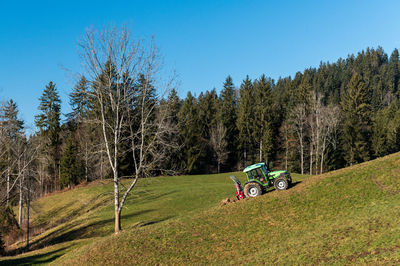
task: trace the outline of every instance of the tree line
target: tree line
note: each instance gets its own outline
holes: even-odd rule
[[[17,104],[11,99],[1,105],[0,163],[2,203],[8,206],[19,205],[19,224],[22,224],[23,208],[33,198],[80,183],[106,178],[114,179],[115,232],[120,230],[120,216],[125,200],[139,178],[161,175],[211,173],[241,170],[247,165],[261,161],[270,161],[272,167],[301,173],[316,174],[362,162],[400,150],[399,56],[397,48],[388,56],[381,47],[366,50],[331,63],[322,63],[316,68],[309,68],[290,76],[275,80],[265,75],[252,80],[248,75],[236,86],[230,76],[226,78],[219,93],[214,89],[202,92],[197,97],[190,92],[181,100],[172,84],[160,84],[158,50],[153,43],[132,42],[127,31],[108,30],[98,34],[88,31],[80,48],[87,72],[80,76],[68,97],[72,111],[61,121],[61,100],[55,83],[49,82],[39,100],[38,108],[40,112],[35,118],[36,132],[29,137],[24,130],[24,123],[19,117]],[[128,188],[120,188],[120,178],[131,178]]]

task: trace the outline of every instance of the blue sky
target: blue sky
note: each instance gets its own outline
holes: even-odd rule
[[[163,56],[165,69],[169,70],[176,69],[180,79],[179,95],[184,98],[189,90],[197,94],[215,87],[219,91],[226,76],[231,75],[237,87],[247,74],[253,79],[265,74],[275,79],[281,76],[292,75],[310,66],[317,67],[321,61],[333,61],[366,48],[382,46],[389,55],[395,47],[400,48],[400,1],[238,1],[164,1],[160,0],[136,1],[0,1],[0,100],[14,99],[18,103],[22,118],[32,128],[40,96],[46,84],[50,81],[55,82],[63,102],[62,113],[69,113],[68,95],[75,82],[74,77],[66,68],[76,73],[81,71],[77,43],[87,27],[100,28],[111,23],[118,25],[127,24],[135,35],[148,38],[153,34]]]

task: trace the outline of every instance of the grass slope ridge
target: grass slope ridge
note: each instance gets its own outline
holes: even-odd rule
[[[159,225],[128,230],[116,236],[111,236],[83,248],[72,256],[63,256],[59,262],[69,264],[204,264],[208,263],[219,264],[235,263],[246,264],[294,264],[313,263],[319,264],[400,263],[400,220],[398,216],[400,212],[400,154],[394,154],[386,157],[323,175],[310,178],[288,191],[278,193],[273,192],[261,197],[222,207],[215,207],[196,214],[190,217],[183,217]]]

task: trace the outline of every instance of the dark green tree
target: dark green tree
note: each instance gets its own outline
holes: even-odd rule
[[[372,146],[375,156],[383,156],[387,154],[395,152],[400,150],[400,105],[398,100],[396,99],[388,106],[378,111],[373,118],[373,125]]]
[[[21,140],[23,139],[23,121],[19,119],[19,111],[16,103],[11,99],[3,107],[0,111],[0,125],[2,129],[2,133],[4,138],[4,143],[0,143],[4,147],[0,147],[4,152],[4,156],[0,157],[0,170],[5,173],[6,195],[6,205],[8,205],[10,201],[11,185],[12,180],[17,168],[17,162],[21,152],[23,152],[17,147],[20,147]]]
[[[399,51],[395,48],[389,59],[386,78],[387,80],[388,91],[392,93],[397,94],[399,87],[400,72],[399,65]]]
[[[254,81],[255,95],[254,113],[255,115],[255,127],[253,133],[254,138],[258,144],[259,156],[259,161],[267,160],[270,159],[271,151],[273,147],[273,132],[272,125],[273,127],[272,114],[273,109],[272,88],[272,80],[265,77],[265,75],[262,75],[259,80]]]
[[[182,148],[182,168],[188,173],[195,173],[200,171],[199,166],[200,159],[202,159],[205,155],[204,147],[204,143],[201,137],[201,125],[199,119],[199,114],[198,105],[195,99],[190,92],[189,92],[186,98],[183,102],[180,110],[178,115],[179,121],[179,125]]]
[[[167,149],[166,155],[168,155],[162,163],[160,168],[165,170],[163,172],[167,174],[182,173],[183,171],[181,163],[181,149],[179,146],[180,136],[179,131],[179,121],[178,117],[179,111],[181,107],[181,102],[179,98],[175,89],[172,89],[168,96],[168,100],[161,102],[161,112],[158,114],[166,116],[167,126],[174,129],[174,130],[163,133],[168,135],[164,137],[167,141],[168,145],[164,145],[164,148]],[[174,147],[174,145],[169,145],[172,143],[177,143],[179,147]],[[162,114],[163,111],[167,113]],[[176,132],[175,129],[178,129]]]
[[[59,151],[60,147],[60,117],[61,101],[54,83],[50,81],[48,85],[45,88],[41,97],[39,98],[40,102],[39,107],[40,114],[35,116],[35,123],[39,130],[38,134],[42,137],[44,145],[42,147],[42,151],[45,155],[45,167],[47,174],[47,178],[50,184],[46,184],[50,190],[55,189],[59,183],[57,179],[59,178],[58,174],[60,153]]]
[[[343,129],[343,147],[344,157],[347,163],[351,165],[355,163],[359,163],[370,159],[370,154],[371,118],[370,93],[360,74],[355,71],[347,87],[347,92],[343,95],[341,104],[343,111],[344,120]]]
[[[250,157],[250,156],[254,157],[254,143],[253,134],[255,127],[254,104],[255,106],[254,88],[252,83],[248,76],[246,78],[242,83],[240,89],[240,98],[238,104],[237,123],[237,127],[239,131],[239,147],[242,152],[243,168],[246,165]]]
[[[67,140],[66,146],[60,163],[60,186],[61,188],[65,187],[69,187],[77,184],[81,179],[83,171],[82,163],[79,159],[78,155],[78,151],[73,139],[72,135],[70,135]]]
[[[17,104],[11,99],[5,104],[0,116],[1,124],[6,134],[11,140],[15,141],[17,137],[21,134],[24,127],[23,125],[23,121],[19,119],[18,114],[19,116],[19,112]]]
[[[88,82],[84,76],[82,76],[78,82],[74,87],[72,92],[69,95],[70,101],[70,105],[72,109],[72,112],[68,114],[68,117],[71,121],[72,119],[77,120],[81,120],[87,118],[87,113],[90,108],[90,103],[92,102],[89,95],[89,86]]]
[[[236,164],[238,156],[238,131],[236,121],[237,123],[237,100],[235,88],[231,77],[229,75],[225,81],[223,85],[223,89],[220,94],[220,102],[218,110],[217,120],[221,122],[226,129],[226,134],[225,138],[227,143],[228,158],[226,163],[227,165],[227,169],[230,170]]]

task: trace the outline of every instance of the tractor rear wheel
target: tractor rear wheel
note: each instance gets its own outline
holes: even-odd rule
[[[289,185],[288,180],[284,177],[279,177],[275,179],[274,184],[275,189],[279,191],[281,190],[285,190],[287,189]]]
[[[254,197],[258,196],[262,194],[262,190],[260,185],[257,183],[247,183],[244,188],[244,192],[246,197]]]

